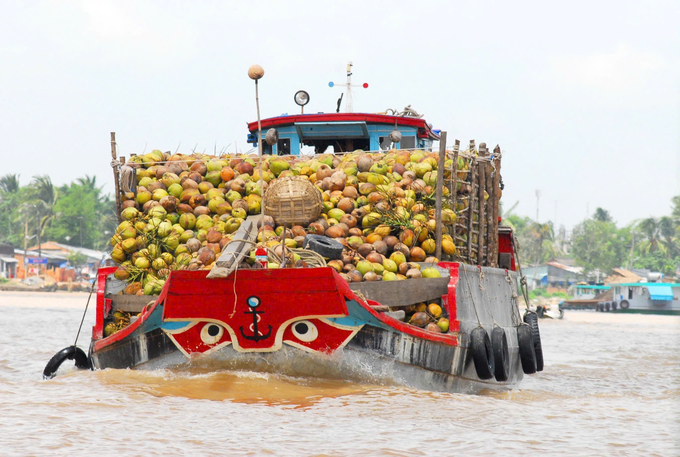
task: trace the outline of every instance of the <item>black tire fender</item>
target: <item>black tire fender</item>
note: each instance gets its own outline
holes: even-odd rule
[[[63,349],[54,355],[47,364],[43,372],[43,379],[49,379],[54,377],[59,368],[65,360],[75,360],[75,367],[81,369],[91,369],[91,362],[87,355],[84,352],[84,351],[76,346],[70,346]]]
[[[543,370],[544,364],[541,341],[539,329],[538,324],[538,318],[534,312],[526,312],[524,315],[524,322],[530,325],[532,335],[535,353],[536,363],[536,371],[540,372]]]
[[[526,374],[532,374],[536,373],[536,358],[532,334],[530,326],[524,322],[517,327],[517,335],[520,359],[523,371]]]
[[[470,333],[470,349],[477,375],[480,379],[484,380],[491,379],[494,375],[495,369],[493,349],[488,334],[485,329],[481,327],[477,327]]]
[[[342,259],[343,245],[331,238],[321,235],[309,234],[305,236],[302,247],[316,252],[322,256],[332,260]]]
[[[506,334],[502,327],[496,327],[492,330],[491,339],[493,350],[495,369],[494,374],[497,381],[502,382],[508,380],[510,371],[509,356],[509,352]]]
[[[622,309],[628,309],[629,307],[629,302],[627,300],[623,300],[622,302],[621,300],[620,307]]]

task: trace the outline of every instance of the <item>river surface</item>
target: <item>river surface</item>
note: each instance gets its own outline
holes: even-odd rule
[[[149,372],[126,370],[78,371],[68,360],[53,380],[42,381],[41,372],[53,353],[73,343],[87,299],[87,294],[0,293],[0,455],[415,455],[680,455],[680,317],[669,316],[622,315],[568,310],[564,320],[540,320],[545,366],[544,372],[526,377],[515,391],[474,395],[435,393],[384,385],[365,385],[333,380],[291,378],[247,372],[194,370]],[[92,302],[78,344],[87,351],[94,315]]]

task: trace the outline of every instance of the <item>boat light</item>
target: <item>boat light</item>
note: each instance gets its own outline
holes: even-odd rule
[[[297,92],[296,92],[294,97],[294,101],[300,106],[304,106],[305,105],[309,102],[310,98],[309,94],[305,91],[301,90]]]

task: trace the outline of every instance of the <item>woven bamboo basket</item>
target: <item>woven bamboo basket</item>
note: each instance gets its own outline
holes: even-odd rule
[[[308,180],[298,177],[285,177],[277,179],[270,184],[265,193],[263,201],[264,205],[264,213],[274,218],[275,222],[280,225],[306,225],[317,220],[320,216],[322,211],[322,200],[320,191]]]

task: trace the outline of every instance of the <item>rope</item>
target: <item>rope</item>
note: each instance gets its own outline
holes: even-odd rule
[[[481,323],[474,298],[467,274],[467,271],[464,265],[460,265],[463,266],[463,270],[466,281],[468,288],[475,313],[478,323],[478,327],[482,327]]]
[[[136,192],[136,173],[135,169],[127,165],[121,166],[118,164],[119,169],[120,167],[120,183],[122,192]],[[113,161],[112,164],[113,167]]]
[[[519,249],[519,243],[517,237],[513,235],[513,247],[515,252],[515,256],[518,269],[520,276],[520,288],[522,289],[522,293],[525,300],[526,308],[528,310],[530,310],[530,306],[527,287],[527,282],[526,277],[522,274],[521,266],[518,253]]]
[[[89,305],[90,300],[92,295],[94,291],[95,285],[97,283],[96,279],[92,284],[85,309],[83,314],[79,328],[73,345],[74,347],[78,344],[77,343],[84,321]]]
[[[323,267],[327,266],[325,259],[319,254],[314,251],[309,250],[300,248],[296,248],[294,249],[285,247],[285,251],[290,251],[294,253],[299,255],[301,259],[310,267]],[[272,250],[268,250],[268,260],[280,264],[283,259],[277,254]]]
[[[507,269],[505,269],[506,275],[506,281],[510,285],[512,293],[511,298],[515,305],[512,309],[513,309],[513,315],[515,327],[516,326],[521,324],[521,318],[518,307],[517,300],[519,297],[516,291],[516,285],[512,279]]]
[[[230,315],[229,316],[230,320],[235,315],[237,304],[237,294],[236,290],[237,272],[239,268],[239,264],[237,262],[234,271],[233,289],[234,299],[234,303],[232,311]]]

